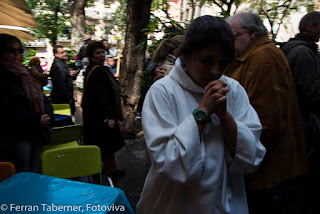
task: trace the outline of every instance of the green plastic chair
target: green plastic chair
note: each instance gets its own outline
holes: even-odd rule
[[[71,108],[69,104],[52,104],[54,113],[55,114],[65,115],[72,116],[71,112]]]
[[[102,185],[102,165],[100,148],[97,146],[79,146],[75,147],[67,147],[48,150],[43,152],[41,157],[42,161],[42,173],[46,175],[62,178],[73,178],[92,175],[96,174],[100,174],[100,182]]]
[[[80,124],[76,124],[74,125],[64,126],[60,127],[56,127],[52,128],[51,141],[52,142],[48,145],[44,146],[44,150],[46,151],[47,150],[65,147],[75,146],[79,146],[78,142],[77,141],[81,140],[83,135],[83,126]]]

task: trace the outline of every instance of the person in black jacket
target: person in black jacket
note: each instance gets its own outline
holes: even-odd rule
[[[18,172],[23,171],[31,171],[40,172],[40,160],[42,145],[49,143],[50,135],[48,127],[52,118],[52,107],[45,102],[45,98],[42,92],[40,84],[35,80],[25,66],[21,64],[23,49],[20,40],[13,36],[6,34],[0,34],[0,94],[1,100],[0,111],[2,115],[1,122],[2,122],[0,138],[0,161],[8,161],[13,162]]]
[[[309,166],[309,176],[301,178],[306,180],[301,182],[306,186],[300,187],[300,189],[305,189],[305,195],[299,191],[298,195],[302,198],[301,209],[301,213],[314,213],[320,200],[320,196],[319,195],[320,189],[318,184],[320,177],[318,172],[320,164],[320,80],[320,60],[317,42],[319,41],[320,35],[320,12],[314,11],[305,15],[301,20],[299,26],[300,33],[283,45],[282,50],[286,56],[290,64],[292,71],[296,87],[301,115],[301,119],[303,127]]]
[[[100,147],[104,166],[104,172],[109,175],[116,174],[120,172],[116,167],[116,161],[115,163],[114,153],[121,148],[124,144],[117,121],[122,120],[122,112],[120,102],[120,88],[116,80],[108,67],[103,66],[105,59],[105,52],[103,44],[100,42],[91,42],[86,49],[86,55],[90,61],[85,74],[84,91],[82,103],[83,111],[84,139],[84,143],[88,145],[97,145]]]
[[[53,47],[53,50],[55,58],[50,71],[50,74],[52,82],[52,87],[51,98],[53,103],[60,104],[69,104],[71,108],[72,114],[74,114],[75,110],[75,101],[74,101],[72,77],[68,68],[66,62],[68,58],[66,51],[65,51],[63,46],[57,45]]]

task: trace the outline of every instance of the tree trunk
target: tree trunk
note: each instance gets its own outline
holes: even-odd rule
[[[85,11],[84,9],[86,5],[88,0],[68,0],[68,5],[72,27],[71,38],[71,45],[73,50],[77,51],[81,48],[83,35],[85,34]]]
[[[123,133],[130,135],[134,134],[135,130],[134,123],[134,115],[140,95],[140,79],[139,74],[141,74],[143,70],[144,58],[145,58],[146,42],[147,37],[141,30],[145,28],[149,22],[150,16],[150,12],[151,4],[152,0],[128,0],[127,5],[127,25],[125,41],[125,45],[123,55],[123,60],[121,69],[120,74],[120,82],[123,94],[127,96],[126,100],[123,105],[123,112],[124,120],[121,126]]]

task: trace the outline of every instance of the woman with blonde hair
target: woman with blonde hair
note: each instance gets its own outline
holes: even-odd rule
[[[160,79],[169,74],[175,63],[175,61],[178,56],[178,49],[183,39],[183,35],[177,35],[169,39],[163,39],[157,47],[153,55],[153,62],[156,63],[159,67],[155,69],[156,77],[158,79]]]

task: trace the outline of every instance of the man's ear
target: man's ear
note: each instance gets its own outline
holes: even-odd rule
[[[251,30],[249,33],[249,35],[252,41],[254,38],[256,38],[256,32],[258,31],[254,30]]]

